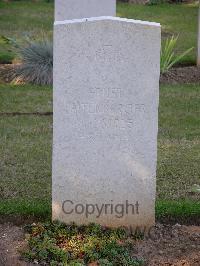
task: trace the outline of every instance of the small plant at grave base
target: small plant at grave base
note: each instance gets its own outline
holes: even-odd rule
[[[171,38],[167,38],[161,50],[161,58],[160,67],[162,75],[164,73],[165,73],[172,67],[179,62],[180,62],[180,60],[193,50],[193,46],[192,48],[190,48],[181,54],[179,55],[175,54],[175,52],[174,50],[177,44],[178,39],[178,35],[177,37],[172,36]]]
[[[65,266],[63,265],[78,266],[88,265],[92,262],[94,265],[107,266],[123,265],[130,266],[138,266],[143,265],[143,261],[132,257],[131,254],[131,248],[130,241],[128,241],[126,231],[123,229],[111,229],[95,224],[91,224],[87,226],[77,226],[74,224],[66,225],[59,222],[41,224],[40,223],[31,225],[26,228],[28,232],[28,249],[22,252],[22,256],[30,261],[36,261],[44,265],[56,265]]]

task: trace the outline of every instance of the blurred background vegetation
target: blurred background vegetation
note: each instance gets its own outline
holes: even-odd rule
[[[182,64],[195,64],[196,57],[197,35],[198,13],[198,1],[193,1],[181,3],[175,3],[157,0],[151,0],[145,5],[131,5],[124,2],[128,1],[118,1],[117,6],[117,16],[150,21],[160,22],[162,26],[162,39],[164,40],[172,35],[179,36],[176,49],[177,54],[181,53],[190,48],[194,47],[193,51],[186,56],[181,61]],[[0,0],[0,63],[10,63],[17,60],[15,53],[9,43],[6,43],[3,37],[16,39],[19,42],[23,40],[25,36],[37,39],[44,33],[51,38],[52,38],[54,6],[54,1],[48,0],[28,0],[24,1],[20,0]]]

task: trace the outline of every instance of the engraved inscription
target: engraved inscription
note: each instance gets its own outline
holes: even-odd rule
[[[96,87],[94,88],[89,88],[89,94],[94,97],[102,97],[114,99],[121,98],[122,96],[122,89],[118,88],[102,88]]]
[[[146,112],[144,104],[126,103],[99,103],[81,102],[77,101],[77,102],[66,103],[65,105],[65,109],[66,113],[71,114],[85,113],[88,114],[106,114],[113,113],[113,112],[118,115],[136,114],[139,112],[145,113]]]

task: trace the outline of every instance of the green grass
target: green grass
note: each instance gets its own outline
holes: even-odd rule
[[[198,192],[191,192],[191,189],[194,184],[200,184],[200,115],[199,111],[200,101],[200,86],[188,85],[162,86],[160,90],[159,126],[158,153],[157,180],[157,205],[156,209],[158,218],[171,215],[176,216],[191,216],[196,211],[196,215],[200,215],[199,203],[200,195]],[[52,116],[18,116],[10,117],[0,115],[0,122],[0,198],[1,202],[0,207],[0,214],[9,214],[34,215],[42,217],[50,217],[51,193],[51,160],[52,138]],[[47,112],[52,111],[52,89],[48,87],[30,86],[22,86],[0,85],[0,113],[7,112]]]
[[[159,139],[158,143],[159,147],[158,151],[157,186],[157,194],[159,199],[168,199],[173,200],[189,198],[194,200],[198,199],[200,195],[190,193],[192,185],[200,183],[200,169],[199,165],[200,157],[200,109],[199,110],[200,102],[200,87],[195,85],[188,85],[184,86],[177,85],[175,86],[162,86],[160,94],[159,125]]]
[[[161,23],[162,29],[162,35],[163,39],[172,35],[179,35],[179,38],[177,46],[177,52],[183,52],[189,48],[194,47],[193,51],[181,61],[188,62],[195,62],[196,58],[195,57],[197,41],[198,12],[198,3],[182,4],[163,4],[146,6],[140,5],[118,4],[118,16],[137,19],[150,21],[157,22]]]
[[[36,3],[29,1],[14,1],[11,3],[4,3],[0,2],[0,31],[1,35],[4,35],[12,38],[16,37],[20,38],[27,34],[31,34],[36,35],[41,32],[44,31],[52,32],[53,28],[53,15],[54,11],[53,4],[44,2],[45,1],[40,1]]]
[[[40,1],[36,3],[29,1],[13,1],[15,2],[6,3],[0,2],[0,63],[4,63],[5,59],[10,63],[15,57],[12,46],[5,43],[1,36],[9,37],[10,38],[15,39],[19,42],[23,41],[27,36],[31,37],[36,38],[43,35],[52,36],[53,26],[53,19],[54,9],[52,3],[47,3],[44,1]]]
[[[32,200],[28,200],[21,198],[23,199],[13,199],[1,200],[0,209],[0,215],[6,216],[5,215],[9,216],[10,215],[15,217],[19,215],[23,217],[33,217],[38,218],[41,220],[46,221],[51,219],[51,201],[49,196],[49,201],[46,199],[42,201],[43,200],[38,199],[34,201]]]
[[[9,117],[7,118],[0,116],[0,134],[1,138],[0,157],[1,158],[0,165],[0,194],[1,206],[0,211],[2,214],[2,207],[5,212],[9,211],[9,206],[13,206],[19,213],[24,212],[26,213],[26,208],[22,207],[27,205],[35,206],[34,211],[41,208],[35,204],[42,202],[45,204],[49,203],[51,196],[51,151],[52,129],[52,117],[37,117],[31,116]],[[23,201],[23,205],[18,203]],[[33,212],[31,208],[28,211]]]
[[[9,85],[5,84],[7,85],[0,85],[0,113],[8,112],[23,112],[27,113],[36,112],[48,112],[52,111],[52,91],[53,90],[48,87],[43,86],[43,87],[39,86],[29,85],[21,85],[17,86],[13,85]]]
[[[194,223],[197,218],[199,223],[200,218],[200,201],[196,201],[196,202],[188,200],[169,201],[165,200],[158,200],[156,204],[156,209],[157,219],[169,218],[172,220],[179,220],[180,222],[189,220],[191,219]]]
[[[200,131],[199,132],[200,118],[199,114],[200,94],[200,89],[199,85],[176,85],[174,86],[170,85],[161,86],[160,95],[160,108],[159,112],[160,116],[160,138],[182,140],[198,140]]]
[[[190,47],[194,47],[193,51],[181,61],[192,63],[195,63],[195,57],[197,33],[197,25],[198,3],[197,3],[181,4],[164,4],[148,6],[149,5],[133,5],[122,3],[118,3],[117,8],[117,15],[123,17],[159,22],[161,23],[162,27],[163,38],[164,38],[173,34],[179,34],[179,39],[177,48],[177,52],[182,52]],[[35,3],[28,1],[17,1],[10,3],[4,3],[0,2],[0,35],[21,40],[27,35],[36,37],[44,32],[48,35],[52,37],[53,21],[53,4],[42,1]],[[7,57],[10,53],[11,46],[7,45],[0,39],[0,57]],[[13,57],[13,53],[9,56]]]
[[[13,58],[14,60],[14,55],[11,53],[3,51],[2,54],[0,51],[0,63],[3,64],[8,64],[12,63]]]

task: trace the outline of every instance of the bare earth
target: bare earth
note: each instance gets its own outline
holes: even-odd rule
[[[10,224],[0,224],[0,266],[25,266],[32,265],[34,264],[27,263],[20,261],[20,256],[18,252],[18,250],[22,248],[25,244],[24,237],[24,231],[22,227],[20,227]]]
[[[200,266],[200,226],[184,226],[177,224],[173,226],[169,225],[170,226],[165,225],[157,224],[154,230],[150,234],[151,237],[148,237],[144,240],[136,241],[135,248],[134,246],[133,254],[135,257],[142,258],[146,261],[145,265],[154,266]],[[0,266],[32,266],[37,264],[26,263],[20,260],[20,256],[18,250],[23,248],[26,244],[24,237],[24,231],[22,227],[18,226],[8,223],[4,224],[0,224]]]
[[[169,225],[165,225],[157,224],[154,231],[151,232],[150,237],[144,241],[139,241],[136,245],[134,253],[139,258],[143,257],[146,262],[146,265],[153,266],[200,266],[200,226],[186,226],[177,224],[173,226]]]
[[[192,66],[189,66],[185,67],[175,67],[173,68],[168,72],[162,75],[161,74],[160,81],[163,84],[200,84],[200,67]]]
[[[200,84],[200,67],[192,66],[180,66],[178,67],[173,67],[170,71],[166,73],[161,75],[160,79],[160,83],[163,84]],[[13,80],[15,69],[20,65],[16,64],[0,64],[0,82],[9,83]]]

